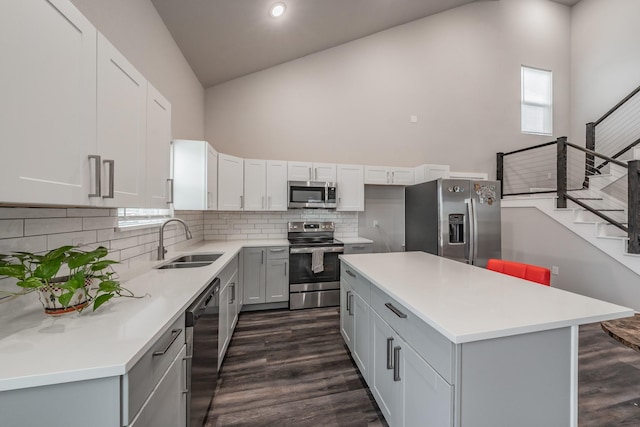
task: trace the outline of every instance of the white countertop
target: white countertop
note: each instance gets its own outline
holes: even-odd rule
[[[183,253],[224,253],[221,257],[209,266],[187,269],[150,270],[121,284],[143,298],[119,298],[111,300],[92,313],[90,306],[81,313],[73,313],[59,317],[52,317],[45,314],[34,293],[20,298],[33,298],[33,304],[21,304],[17,310],[7,306],[11,301],[2,304],[0,311],[0,391],[113,376],[123,375],[132,367],[161,334],[189,305],[206,286],[232,259],[243,247],[288,246],[287,239],[273,240],[203,241],[168,254],[167,261]],[[166,262],[154,261],[142,269]]]
[[[450,340],[456,344],[590,323],[631,316],[635,313],[632,309],[542,285],[422,252],[401,252],[397,253],[342,255],[342,260]]]
[[[340,238],[335,239],[345,244],[366,244],[373,243],[373,240],[368,239],[363,237],[344,237]]]

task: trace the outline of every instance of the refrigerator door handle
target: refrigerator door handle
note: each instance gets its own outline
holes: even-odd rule
[[[476,264],[478,248],[478,235],[477,212],[475,201],[473,198],[465,199],[465,203],[467,204],[468,217],[469,233],[468,258],[468,262],[471,266]]]

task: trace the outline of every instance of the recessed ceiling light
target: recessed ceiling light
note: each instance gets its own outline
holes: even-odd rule
[[[270,16],[276,18],[281,16],[284,14],[286,7],[284,3],[280,2],[276,3],[271,7],[269,12]]]

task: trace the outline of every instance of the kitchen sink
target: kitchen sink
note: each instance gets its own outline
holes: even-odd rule
[[[221,254],[212,254],[204,253],[202,254],[196,254],[184,255],[172,260],[171,263],[185,263],[202,262],[206,262],[211,263],[215,261],[223,255]]]
[[[159,269],[172,269],[193,268],[206,266],[211,264],[213,262],[174,262],[166,264],[165,264],[154,268]]]
[[[204,253],[202,254],[196,254],[184,255],[171,260],[169,262],[156,267],[156,269],[175,269],[192,268],[203,267],[211,264],[224,254],[212,254]]]

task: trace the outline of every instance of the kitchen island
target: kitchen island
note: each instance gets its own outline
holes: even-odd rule
[[[341,256],[341,331],[355,361],[390,426],[559,426],[577,426],[577,387],[578,325],[631,316],[632,309],[537,284],[421,252],[349,255]]]

